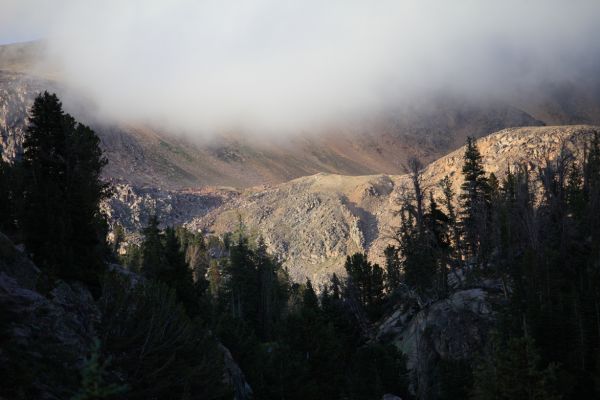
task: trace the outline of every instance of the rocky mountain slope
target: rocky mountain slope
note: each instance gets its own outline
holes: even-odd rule
[[[366,251],[373,260],[381,262],[384,248],[393,241],[394,230],[400,224],[396,214],[400,202],[412,189],[407,175],[379,175],[349,176],[321,173],[276,185],[263,185],[242,190],[208,189],[200,191],[172,191],[153,189],[139,189],[127,184],[115,184],[115,195],[104,205],[113,222],[118,222],[131,232],[141,229],[150,213],[157,213],[165,225],[185,225],[194,230],[217,234],[238,230],[241,220],[247,233],[254,236],[262,235],[271,253],[279,257],[295,280],[304,281],[307,277],[321,283],[329,274],[342,272],[345,256],[358,251]],[[486,170],[502,178],[510,167],[525,164],[534,169],[549,159],[555,158],[564,147],[576,153],[582,151],[583,145],[599,127],[582,125],[568,126],[510,128],[477,140]],[[456,193],[460,191],[463,147],[425,167],[422,175],[424,189],[440,196],[438,184],[446,175],[450,177]]]
[[[240,219],[250,234],[263,236],[270,252],[280,257],[294,280],[301,281],[308,277],[319,283],[333,272],[342,273],[345,256],[358,251],[366,251],[371,259],[381,262],[384,248],[393,241],[394,230],[400,224],[396,212],[399,208],[399,202],[412,190],[408,175],[392,175],[346,176],[331,174],[319,174],[268,187],[251,188],[232,196],[230,200],[187,223],[189,227],[219,234],[238,229]],[[576,126],[510,128],[477,140],[487,172],[502,178],[511,166],[524,164],[534,168],[557,156],[563,147],[579,153],[597,127],[580,125]],[[447,174],[451,179],[457,194],[460,190],[463,147],[432,163],[423,170],[423,188],[440,196],[438,184]]]

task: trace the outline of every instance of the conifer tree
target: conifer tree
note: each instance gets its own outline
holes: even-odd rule
[[[492,339],[491,352],[484,361],[475,371],[474,375],[475,381],[472,395],[472,399],[477,400],[532,399],[558,400],[560,398],[555,387],[556,383],[556,365],[551,365],[543,368],[541,364],[541,358],[531,337],[512,338],[504,343],[497,336]]]
[[[179,240],[173,228],[166,228],[164,234],[164,258],[165,264],[163,267],[162,279],[166,284],[175,289],[176,296],[185,308],[189,316],[194,316],[198,315],[199,299],[204,293],[195,290],[192,272],[187,262]]]
[[[90,128],[75,121],[73,117],[63,112],[62,105],[56,95],[45,92],[36,98],[30,112],[30,120],[24,135],[23,176],[23,201],[19,218],[26,246],[37,265],[56,277],[82,280],[90,283],[97,282],[99,271],[106,246],[106,224],[99,207],[100,201],[108,195],[108,185],[102,182],[100,174],[107,161],[102,155],[99,139]]]
[[[256,268],[254,264],[251,250],[249,246],[247,238],[240,234],[236,243],[230,245],[230,256],[226,271],[228,276],[225,287],[225,293],[232,317],[243,320],[257,316],[257,307],[258,297],[257,290]]]
[[[348,275],[350,290],[355,292],[358,300],[371,316],[377,315],[379,307],[384,297],[384,272],[378,264],[373,264],[368,261],[366,254],[357,253],[346,258],[345,268]]]
[[[100,360],[101,352],[100,340],[96,339],[93,345],[90,357],[85,360],[85,364],[82,370],[82,378],[81,387],[72,400],[97,400],[110,398],[114,398],[118,395],[126,393],[128,389],[127,385],[119,385],[112,383],[106,383],[107,370],[110,365],[110,358],[105,360]]]
[[[475,139],[468,137],[467,142],[466,149],[463,157],[464,163],[462,170],[464,181],[460,188],[462,192],[459,197],[461,206],[461,222],[463,239],[466,245],[465,252],[467,257],[476,258],[483,255],[479,253],[481,244],[485,241],[489,222],[489,191],[490,193],[488,179],[486,178],[481,155],[477,146]],[[472,259],[476,262],[480,260]]]
[[[400,251],[402,256],[402,266],[404,283],[410,288],[420,294],[424,294],[430,290],[433,286],[437,265],[436,258],[431,246],[431,238],[425,230],[425,226],[420,229],[416,226],[411,212],[405,208],[401,212],[401,225],[398,238]]]
[[[164,248],[161,237],[161,233],[159,227],[159,221],[157,215],[152,215],[149,219],[148,224],[142,231],[144,239],[141,248],[141,272],[150,279],[161,280],[164,276],[164,269],[167,264]]]
[[[391,292],[398,288],[400,284],[401,280],[401,263],[398,252],[398,248],[394,246],[388,245],[384,251],[386,262],[386,275],[385,273],[386,281],[386,286],[388,291]]]
[[[310,310],[314,312],[319,311],[319,305],[318,298],[312,284],[311,280],[307,278],[306,285],[303,295],[303,306],[305,310]]]
[[[14,229],[15,215],[14,217],[13,193],[11,186],[11,175],[12,169],[10,165],[2,159],[1,154],[0,155],[0,229],[5,231]]]
[[[433,273],[437,274],[437,279],[435,279],[435,289],[441,294],[446,294],[448,289],[448,266],[450,262],[451,250],[450,228],[448,226],[450,221],[446,214],[440,210],[431,192],[430,191],[429,209],[425,217],[427,229],[427,235],[430,245],[430,251],[435,255],[436,261],[436,265]]]

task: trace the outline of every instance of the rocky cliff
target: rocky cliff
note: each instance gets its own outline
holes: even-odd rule
[[[475,288],[460,289],[446,298],[436,301],[421,308],[403,298],[389,315],[378,325],[376,339],[385,343],[392,343],[407,356],[407,366],[410,371],[410,380],[412,388],[419,399],[440,398],[440,375],[446,373],[445,368],[458,368],[467,365],[479,356],[496,322],[495,309],[506,301],[500,283],[486,282]]]

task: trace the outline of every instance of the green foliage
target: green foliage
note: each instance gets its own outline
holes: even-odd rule
[[[15,219],[16,219],[14,202],[15,192],[13,175],[15,174],[15,170],[6,162],[2,158],[0,153],[0,229],[6,233],[15,229]]]
[[[486,178],[481,155],[477,147],[475,139],[469,137],[467,141],[465,153],[463,157],[464,163],[462,170],[464,181],[460,188],[462,192],[459,197],[461,208],[461,220],[462,240],[464,240],[464,247],[465,255],[474,258],[472,259],[481,265],[484,254],[481,247],[486,241],[486,236],[489,228],[490,196],[490,186],[487,178]]]
[[[462,360],[440,359],[437,363],[437,370],[435,374],[435,386],[432,391],[435,395],[437,399],[444,400],[463,400],[468,398],[473,384],[473,373],[470,360]]]
[[[420,226],[415,224],[415,220],[412,215],[406,208],[401,213],[401,225],[398,238],[399,242],[399,249],[402,256],[401,266],[404,273],[402,278],[408,287],[415,289],[418,293],[422,295],[430,292],[434,285],[435,277],[439,264],[433,246],[435,245],[433,236],[425,224]]]
[[[118,277],[108,277],[103,284],[103,292],[99,303],[103,318],[100,325],[101,339],[105,346],[105,351],[113,356],[111,365],[116,375],[129,385],[127,399],[145,399],[150,398],[173,399],[181,399],[193,394],[194,398],[211,399],[228,398],[228,391],[223,382],[223,356],[216,343],[209,333],[188,317],[183,307],[177,303],[174,291],[161,283],[144,283],[131,288],[131,283]]]
[[[404,399],[410,397],[407,389],[408,385],[408,373],[405,363],[405,357],[392,345],[375,344],[366,344],[357,349],[351,360],[351,370],[347,381],[347,385],[350,398],[364,400],[373,399],[373,393],[393,393]]]
[[[344,266],[348,276],[348,291],[349,295],[355,295],[360,304],[364,307],[372,318],[376,318],[379,314],[384,297],[384,274],[382,268],[377,264],[373,264],[368,261],[366,254],[357,253],[351,256],[348,256]]]
[[[149,220],[148,225],[143,231],[144,239],[139,252],[133,247],[125,260],[127,264],[139,263],[141,273],[148,279],[165,283],[170,287],[174,289],[178,300],[185,308],[188,315],[194,317],[208,313],[208,300],[205,295],[209,284],[206,280],[204,268],[199,267],[197,258],[188,259],[185,255],[197,250],[193,247],[198,245],[197,240],[191,233],[187,233],[181,229],[167,228],[162,232],[159,227],[159,222],[157,216],[152,216]],[[192,269],[190,262],[194,262],[196,270]]]
[[[149,218],[148,224],[142,231],[144,238],[144,240],[141,246],[142,258],[140,271],[150,279],[160,280],[164,278],[168,268],[163,244],[159,227],[159,221],[156,215],[154,215]]]
[[[140,272],[142,261],[142,252],[141,247],[132,243],[128,243],[125,253],[121,255],[119,255],[118,259],[119,263],[128,269],[136,272]]]
[[[330,284],[323,288],[320,298],[310,279],[305,285],[291,284],[287,275],[267,254],[266,247],[261,239],[253,247],[244,236],[238,235],[237,241],[230,244],[230,255],[226,268],[217,275],[222,284],[217,296],[220,312],[216,313],[215,331],[245,372],[256,398],[266,399],[379,398],[386,392],[406,393],[404,358],[393,348],[373,348],[365,343],[366,339],[357,316],[363,315],[355,306],[362,307],[345,282],[333,276]],[[371,307],[383,297],[383,270],[367,261],[364,255],[356,255],[349,266],[356,279],[362,279],[361,288],[367,291],[359,296]],[[365,378],[378,384],[350,385],[364,372]],[[211,268],[217,272],[218,268],[216,262]]]
[[[556,366],[552,365],[542,368],[541,359],[533,341],[530,337],[512,338],[503,343],[497,335],[492,341],[490,351],[486,358],[476,369],[474,375],[475,382],[471,398],[475,400],[511,400],[515,399],[532,400],[547,400],[560,399],[556,387]]]
[[[114,229],[113,234],[114,236],[112,244],[112,253],[117,254],[120,248],[122,243],[124,242],[126,237],[125,235],[125,231],[122,225],[117,223]]]
[[[108,193],[108,186],[100,180],[101,171],[108,161],[102,156],[99,139],[89,127],[76,122],[74,118],[63,112],[62,105],[56,96],[45,92],[36,98],[30,112],[31,116],[24,136],[23,175],[23,189],[19,220],[27,248],[37,265],[55,277],[66,279],[75,279],[92,284],[97,284],[105,248],[106,224],[99,208],[99,203]]]
[[[161,280],[174,288],[178,299],[185,307],[189,316],[196,316],[199,298],[203,293],[196,293],[192,272],[185,258],[185,255],[179,240],[175,234],[175,230],[171,228],[167,228],[164,233],[164,253],[166,265],[164,266],[164,270],[160,275]]]
[[[86,360],[81,373],[82,377],[81,388],[71,400],[96,400],[112,398],[117,395],[123,394],[127,392],[127,385],[109,384],[105,382],[108,367],[110,366],[110,358],[100,361],[101,346],[100,341],[96,339],[91,350],[91,355]]]
[[[452,183],[448,177],[441,181],[443,213],[430,193],[430,208],[425,212],[419,173],[413,170],[414,195],[404,202],[400,215],[401,223],[397,236],[403,283],[418,294],[419,303],[430,301],[452,289],[446,285],[450,277],[459,284],[474,284],[480,279],[494,278],[501,282],[506,302],[499,310],[498,328],[509,338],[495,345],[502,349],[495,352],[491,363],[477,370],[475,380],[476,398],[597,398],[600,392],[600,322],[598,318],[600,307],[600,153],[600,139],[598,133],[594,133],[584,152],[584,159],[577,162],[565,145],[557,157],[533,171],[530,165],[512,166],[501,183],[494,174],[486,177],[481,156],[473,139],[468,140],[464,160],[459,213],[454,209]],[[464,398],[466,389],[470,384],[468,369],[444,365],[450,360],[442,360],[438,367],[437,398]],[[390,265],[394,264],[394,252],[388,248],[386,256]],[[561,385],[550,385],[551,378]]]
[[[384,251],[385,259],[386,260],[385,267],[386,265],[385,276],[386,288],[388,292],[392,292],[397,289],[400,285],[401,281],[401,262],[399,256],[399,249],[394,246],[388,245]]]
[[[230,245],[230,257],[225,267],[220,306],[235,319],[245,321],[261,339],[266,340],[271,337],[275,325],[282,315],[283,308],[287,300],[288,283],[286,274],[281,270],[281,266],[268,256],[264,245],[259,241],[256,251],[251,248],[246,238],[238,234],[238,241]]]

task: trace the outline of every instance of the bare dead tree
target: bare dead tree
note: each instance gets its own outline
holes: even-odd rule
[[[421,161],[414,157],[411,157],[405,167],[412,183],[415,203],[415,215],[417,226],[422,233],[424,226],[424,203],[425,193],[422,186],[422,175],[423,165]]]

